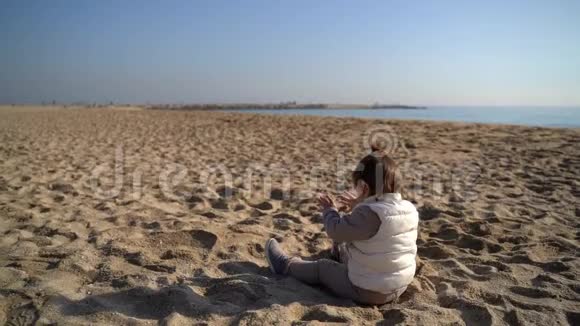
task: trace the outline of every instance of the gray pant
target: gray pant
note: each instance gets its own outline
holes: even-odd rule
[[[299,258],[293,258],[289,266],[288,275],[308,284],[319,284],[324,286],[329,289],[338,296],[351,299],[356,302],[363,304],[379,305],[390,302],[398,298],[406,289],[406,287],[397,290],[389,294],[385,294],[360,288],[352,284],[349,278],[346,264],[327,259],[322,259],[315,261],[305,261]],[[345,261],[342,249],[341,252],[341,261]]]

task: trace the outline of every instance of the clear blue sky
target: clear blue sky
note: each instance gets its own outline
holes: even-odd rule
[[[580,105],[580,1],[571,0],[475,1],[456,0],[383,1],[181,1],[10,0],[0,2],[0,102],[80,101],[151,102],[265,102],[278,101],[364,103],[372,102],[438,105]]]

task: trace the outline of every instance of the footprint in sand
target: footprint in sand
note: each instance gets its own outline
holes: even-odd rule
[[[347,317],[340,314],[338,312],[335,308],[327,305],[319,305],[308,309],[305,313],[300,320],[307,322],[332,323],[346,323],[353,321],[347,318]]]
[[[431,204],[427,203],[418,209],[419,213],[419,216],[421,220],[431,220],[439,217],[443,211],[441,209],[437,208]]]
[[[267,201],[265,201],[260,203],[251,205],[253,207],[260,210],[267,211],[271,210],[273,209],[273,205],[269,202]]]
[[[239,306],[246,306],[254,303],[259,300],[267,298],[270,296],[266,290],[266,285],[237,279],[221,279],[215,280],[213,285],[206,289],[205,294],[210,300],[225,302]]]
[[[460,232],[457,228],[450,224],[443,224],[438,232],[434,233],[430,233],[429,236],[443,240],[454,240],[458,239],[461,233]]]
[[[510,286],[510,291],[516,294],[527,297],[535,299],[549,298],[553,298],[557,297],[556,295],[546,290],[541,289],[537,288],[532,288],[520,286],[512,286],[511,288]]]
[[[229,210],[229,205],[227,200],[223,198],[218,198],[220,199],[212,200],[210,201],[211,207],[218,210],[225,210],[225,211]]]
[[[455,254],[445,246],[438,244],[432,245],[426,245],[418,247],[418,254],[420,257],[435,260],[444,259],[455,256]]]

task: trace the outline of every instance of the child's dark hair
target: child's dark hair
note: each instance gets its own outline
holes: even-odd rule
[[[395,193],[400,192],[401,184],[400,175],[397,164],[387,155],[377,151],[373,147],[373,152],[362,159],[358,164],[352,175],[352,180],[355,185],[357,184],[359,180],[363,180],[369,187],[369,196],[378,195],[385,193]]]

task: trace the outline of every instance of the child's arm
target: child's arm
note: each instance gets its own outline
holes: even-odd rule
[[[352,214],[341,217],[335,207],[329,207],[323,210],[323,217],[325,230],[330,238],[337,242],[345,242],[365,240],[369,239],[376,234],[381,224],[379,217],[368,207],[363,206],[359,206],[353,210]]]

